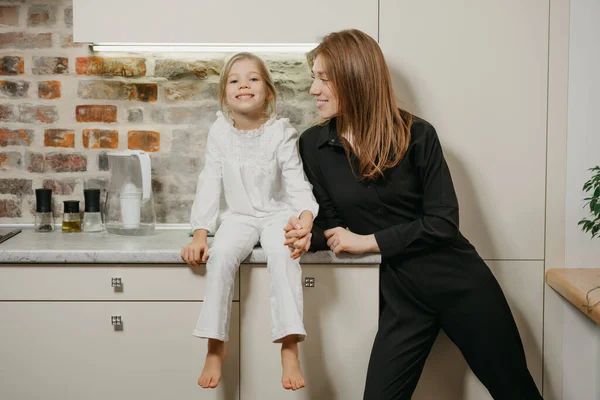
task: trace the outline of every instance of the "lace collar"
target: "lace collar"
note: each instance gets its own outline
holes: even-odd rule
[[[227,117],[220,111],[217,111],[217,115],[222,118],[226,121],[232,133],[242,136],[247,137],[256,137],[261,135],[264,131],[266,127],[271,125],[276,122],[277,118],[276,114],[272,114],[267,121],[257,128],[252,130],[241,130],[234,127],[231,118]]]

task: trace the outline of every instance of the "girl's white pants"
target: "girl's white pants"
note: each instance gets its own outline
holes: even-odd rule
[[[274,342],[293,334],[298,335],[301,342],[306,336],[303,324],[303,309],[302,274],[299,262],[290,258],[291,250],[283,244],[285,239],[283,230],[291,214],[281,213],[273,216],[262,218],[231,214],[224,218],[215,235],[214,240],[209,250],[209,258],[206,265],[207,271],[204,302],[193,336],[217,339],[223,341],[228,341],[229,327],[235,276],[241,262],[248,256],[259,241],[267,259],[267,266],[270,276],[270,297],[272,329],[271,334]]]

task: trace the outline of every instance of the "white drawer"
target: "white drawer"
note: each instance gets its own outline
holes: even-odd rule
[[[116,302],[37,302],[0,302],[0,373],[0,399],[7,400],[119,400],[123,399],[136,400],[239,400],[239,303],[233,303],[227,358],[223,366],[223,381],[216,390],[203,391],[196,382],[205,360],[206,342],[191,335],[202,306],[203,302],[138,302],[134,301]],[[111,325],[113,316],[120,316],[122,324],[117,330]],[[35,363],[26,361],[35,358]]]
[[[183,264],[107,264],[93,265],[71,264],[52,265],[0,264],[0,301],[13,300],[86,300],[122,301],[127,300],[162,300],[203,301],[206,270],[204,265],[193,269]],[[236,287],[234,291],[234,300],[239,300],[239,284],[236,276]],[[120,278],[121,287],[112,287],[113,278]]]

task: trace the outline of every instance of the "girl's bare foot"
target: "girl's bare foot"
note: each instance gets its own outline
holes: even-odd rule
[[[305,382],[300,366],[298,355],[298,344],[296,335],[289,335],[282,342],[281,354],[282,366],[282,384],[285,389],[290,390],[297,390],[305,387]]]
[[[216,388],[222,377],[222,365],[225,358],[225,343],[215,339],[208,339],[208,349],[204,366],[201,374],[198,380],[199,385],[204,388]]]

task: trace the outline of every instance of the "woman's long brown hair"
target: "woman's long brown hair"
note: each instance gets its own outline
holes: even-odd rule
[[[375,40],[360,30],[344,30],[328,34],[318,46],[306,55],[311,69],[315,59],[318,55],[338,101],[338,112],[336,116],[336,126],[338,134],[348,153],[355,153],[359,163],[358,175],[360,179],[372,180],[383,176],[384,171],[399,164],[406,153],[410,140],[410,130],[412,123],[412,114],[399,109],[392,85],[391,76],[381,49]],[[352,146],[341,136],[345,133],[352,133]]]

